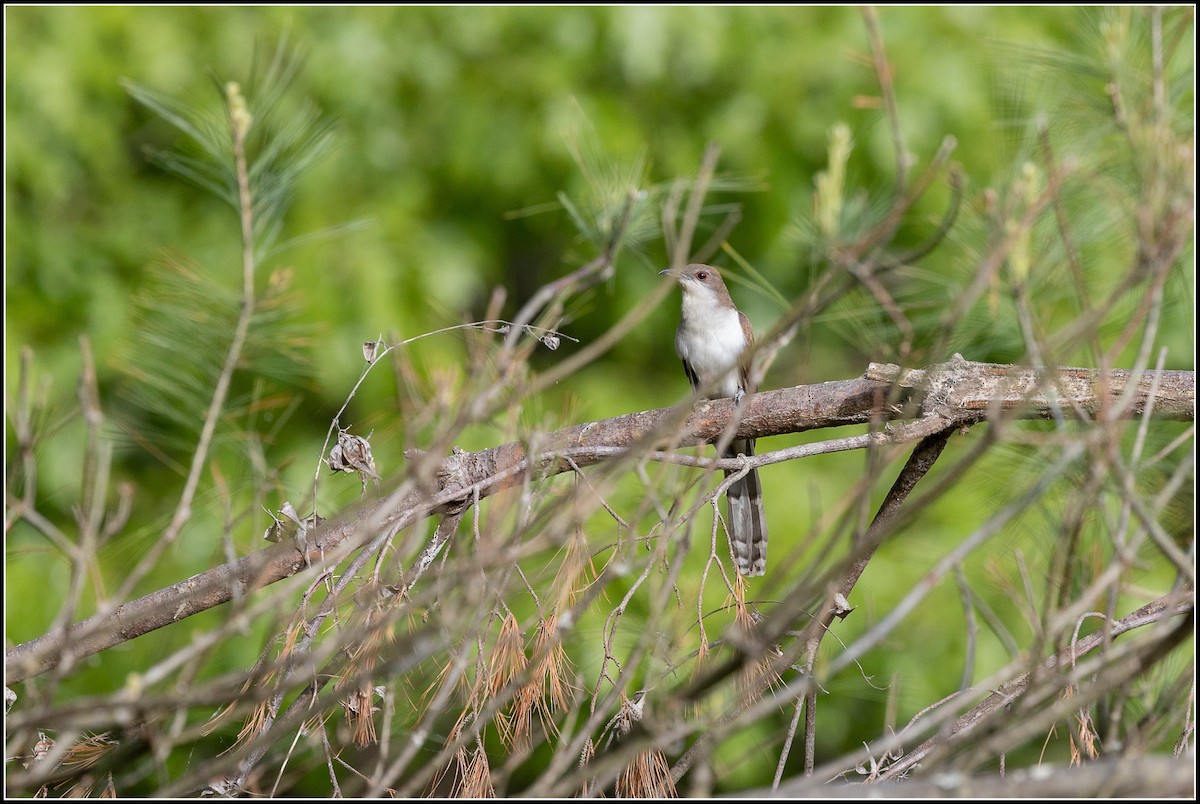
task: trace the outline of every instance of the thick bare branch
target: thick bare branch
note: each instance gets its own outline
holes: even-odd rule
[[[439,462],[434,489],[420,489],[404,482],[392,493],[320,526],[310,538],[307,558],[290,545],[276,545],[9,649],[5,668],[10,682],[27,679],[70,659],[79,659],[288,577],[314,563],[321,564],[359,546],[366,535],[398,530],[432,513],[454,511],[475,495],[482,499],[522,481],[526,475],[538,479],[585,467],[623,455],[636,456],[644,449],[702,444],[720,437],[736,412],[732,399],[703,403],[688,415],[681,408],[654,409],[578,425],[544,435],[535,445],[516,441],[478,452],[452,454]],[[1131,372],[1062,368],[1041,377],[1034,369],[957,360],[918,370],[873,364],[862,378],[786,388],[757,394],[744,400],[737,437],[756,438],[880,420],[918,419],[930,421],[935,430],[985,421],[992,410],[1007,410],[1024,419],[1048,419],[1059,409],[1094,418],[1103,412],[1130,419],[1147,408],[1153,383],[1158,382],[1152,412],[1159,419],[1194,421],[1194,371]],[[738,459],[726,459],[727,466],[715,461],[711,465],[738,469]],[[1041,388],[1057,388],[1058,398],[1051,401]],[[710,465],[705,459],[694,459],[698,465]],[[851,446],[868,446],[870,438]]]
[[[1195,790],[1195,764],[1191,759],[1151,756],[1113,756],[1075,767],[1042,766],[992,775],[941,774],[935,779],[890,782],[868,786],[852,783],[833,785],[815,780],[797,779],[781,784],[777,790],[766,788],[739,792],[739,796],[750,799],[771,797],[804,798],[808,797],[860,799],[864,797],[917,799],[936,798],[1025,798],[1029,799],[1135,797],[1161,798],[1190,797]]]

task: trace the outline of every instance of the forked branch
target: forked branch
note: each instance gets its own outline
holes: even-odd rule
[[[334,563],[381,531],[395,532],[432,514],[455,510],[472,498],[482,499],[530,478],[541,479],[606,461],[644,458],[722,470],[759,466],[814,454],[920,440],[942,430],[984,422],[1003,412],[1011,418],[1046,419],[1063,414],[1086,420],[1137,417],[1150,406],[1158,419],[1194,421],[1194,371],[1133,372],[1063,368],[1041,373],[1025,368],[958,360],[917,370],[873,364],[862,378],[762,392],[744,400],[736,436],[755,438],[854,424],[908,420],[908,424],[863,435],[760,454],[752,458],[707,458],[677,453],[676,449],[718,439],[737,412],[733,400],[715,400],[692,409],[682,406],[638,412],[567,428],[543,436],[535,449],[518,441],[477,452],[452,454],[439,462],[431,490],[399,482],[393,492],[323,524],[309,536],[307,557],[290,544],[278,544],[8,650],[5,670],[11,683],[35,676],[68,659],[79,659],[289,577],[310,565]]]

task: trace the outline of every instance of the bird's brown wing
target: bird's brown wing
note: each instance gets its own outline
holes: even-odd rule
[[[754,334],[751,323],[746,315],[739,311],[738,315],[746,343],[740,359],[741,381],[743,390],[747,393],[753,393],[755,389],[750,386],[750,356],[754,343]]]

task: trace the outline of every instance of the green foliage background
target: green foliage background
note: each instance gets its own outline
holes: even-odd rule
[[[828,130],[845,121],[855,140],[848,183],[864,209],[884,207],[895,178],[894,156],[860,13],[852,8],[8,8],[6,16],[6,383],[14,388],[18,353],[28,345],[57,409],[46,427],[66,426],[42,453],[41,504],[67,521],[79,487],[80,426],[70,416],[81,334],[93,342],[106,410],[117,421],[140,421],[119,370],[137,362],[139,336],[134,297],[153,280],[150,266],[176,255],[235,289],[238,281],[237,221],[228,209],[148,162],[143,149],[173,145],[175,134],[129,97],[123,78],[197,105],[217,105],[208,70],[222,81],[243,78],[284,34],[308,56],[294,91],[338,122],[337,148],[301,180],[284,238],[364,218],[370,225],[293,249],[263,266],[293,268],[298,321],[311,325],[316,339],[288,385],[303,395],[299,407],[269,410],[261,424],[276,433],[266,452],[280,467],[280,498],[302,495],[328,424],[359,374],[359,343],[393,331],[403,338],[481,317],[492,287],[506,288],[508,315],[535,290],[594,255],[556,200],[558,192],[583,200],[619,179],[647,187],[694,174],[708,142],[721,145],[720,172],[748,191],[718,194],[745,209],[728,243],[790,301],[821,271],[802,223],[811,213],[814,176],[826,166]],[[1059,118],[1102,103],[1102,76],[1079,69],[1070,88],[1038,53],[1082,60],[1101,53],[1100,8],[886,8],[879,12],[909,149],[923,166],[949,134],[969,183],[961,228],[910,278],[914,303],[939,310],[968,282],[985,239],[978,214],[986,188],[1003,193],[1033,149],[1034,122],[1044,114],[1069,149],[1093,134],[1059,127]],[[528,407],[526,425],[553,427],[676,403],[688,389],[671,347],[677,312],[673,298],[610,353]],[[911,586],[947,542],[978,525],[1025,470],[1016,450],[992,460],[905,543],[878,558],[862,584],[861,628]],[[899,679],[900,723],[960,684],[963,625],[956,589],[935,593],[889,648],[863,663],[879,687]],[[892,334],[860,317],[852,303],[811,323],[767,376],[767,388],[854,377],[872,360],[894,360]],[[850,454],[780,465],[763,472],[775,544],[785,545],[862,474],[863,457]],[[56,609],[65,569],[27,530],[9,536],[5,622],[9,645],[42,633]],[[104,553],[104,573],[118,576],[169,514],[177,473],[120,432],[117,476],[136,482],[140,502],[134,532]],[[587,344],[657,284],[666,259],[661,242],[648,238],[620,260],[616,278],[571,311],[561,331]],[[407,437],[391,406],[390,381],[380,374],[368,383],[352,407],[355,432],[375,431],[376,458],[385,475],[397,467]],[[218,561],[215,500],[209,495],[156,585],[171,583]],[[1002,310],[955,346],[970,359],[1019,362],[1024,356],[1016,327]],[[1192,278],[1172,283],[1167,368],[1191,368]],[[182,644],[185,629],[168,629],[94,661],[99,673],[77,683],[99,691],[143,664],[140,643]],[[427,376],[452,376],[464,350],[460,335],[423,339],[410,351]],[[1010,574],[1014,552],[1039,549],[1036,522],[1026,522],[978,572]],[[1096,231],[1082,244],[1087,258],[1123,265],[1131,256],[1121,231]],[[911,215],[901,239],[917,243],[932,230],[949,196],[943,186]],[[824,751],[846,750],[862,739],[850,709],[818,730]],[[761,332],[780,311],[769,295],[742,284],[733,293]],[[888,694],[848,674],[833,691],[849,706],[857,695],[876,703]],[[244,552],[258,547],[266,516],[235,533]],[[492,446],[499,433],[481,427],[463,449]],[[566,341],[559,353],[539,352],[534,366],[547,366],[577,346]],[[985,644],[980,666],[999,659],[1000,646]],[[1037,270],[1053,271],[1054,254],[1044,254]],[[1063,321],[1078,312],[1063,301]]]

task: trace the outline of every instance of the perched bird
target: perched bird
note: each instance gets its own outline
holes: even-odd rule
[[[749,366],[744,359],[753,343],[753,330],[747,317],[736,308],[718,270],[708,265],[691,264],[682,269],[669,269],[660,273],[676,278],[682,292],[681,316],[675,339],[675,349],[694,390],[704,385],[714,397],[731,397],[738,401],[755,389],[749,388]],[[731,485],[726,494],[729,539],[739,572],[745,576],[761,576],[765,570],[767,543],[767,530],[758,471],[752,468],[746,475]],[[754,439],[733,439],[722,457],[754,456]]]

